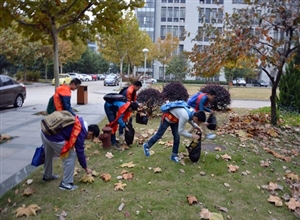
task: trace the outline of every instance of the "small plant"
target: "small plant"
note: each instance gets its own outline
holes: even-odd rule
[[[166,98],[170,101],[174,101],[179,100],[187,101],[188,97],[189,99],[189,95],[187,91],[187,90],[182,83],[178,82],[170,82],[164,87],[162,92]]]
[[[223,110],[223,111],[227,109],[231,102],[231,99],[230,94],[224,87],[217,84],[207,84],[207,85],[199,91],[203,92],[207,92],[212,89],[213,90],[216,92],[216,96],[214,100],[213,101],[209,103],[209,108],[210,108],[214,110]]]
[[[140,103],[144,103],[142,104],[146,107],[145,111],[146,110],[148,116],[151,116],[153,113],[155,111],[163,104],[166,99],[165,98],[161,92],[157,90],[152,88],[147,88],[149,89],[145,89],[138,93],[137,100]]]

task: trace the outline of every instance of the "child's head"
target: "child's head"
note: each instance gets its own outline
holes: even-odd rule
[[[197,124],[199,125],[200,124],[206,121],[206,116],[204,112],[205,111],[198,111],[194,113],[193,117],[193,121]]]
[[[141,81],[135,81],[133,84],[135,91],[138,91],[142,86],[142,85]]]
[[[212,89],[207,92],[207,96],[209,100],[210,101],[211,101],[216,97],[216,93],[215,90]]]
[[[131,102],[128,108],[129,111],[136,111],[138,107],[138,103],[136,102]]]

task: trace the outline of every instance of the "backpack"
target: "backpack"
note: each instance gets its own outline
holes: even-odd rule
[[[103,98],[106,102],[111,103],[115,102],[113,101],[118,101],[127,102],[127,101],[126,97],[120,94],[116,93],[110,93],[106,94]]]
[[[133,128],[131,120],[130,119],[126,126],[128,129],[129,130],[125,129],[125,141],[128,146],[130,146],[133,142],[135,134],[135,129]]]
[[[75,116],[70,113],[69,111],[64,110],[62,111],[56,111],[47,116],[43,119],[41,121],[41,127],[43,132],[48,135],[54,135],[61,132],[62,129],[67,126],[72,125],[75,123]]]
[[[124,87],[120,90],[119,94],[121,94],[127,98],[126,92],[127,94],[127,88],[128,90],[129,86],[125,87]],[[134,100],[136,96],[136,91],[134,90],[131,95],[131,101],[135,101]]]
[[[128,85],[127,87],[123,87],[120,91],[119,94],[125,95],[122,93],[126,92],[124,91],[128,89]]]
[[[47,109],[46,107],[46,112],[49,114],[53,113],[55,110],[56,112],[56,108],[55,108],[53,96],[51,96],[48,102]]]
[[[178,101],[169,102],[161,106],[160,109],[163,113],[168,113],[171,109],[176,108],[180,108],[178,107],[184,108],[187,112],[189,116],[190,121],[191,120],[193,116],[194,112],[195,111],[190,111],[190,107],[191,108],[185,101],[180,101],[182,100]]]

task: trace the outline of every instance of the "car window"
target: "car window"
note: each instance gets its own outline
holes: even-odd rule
[[[112,76],[110,75],[105,78],[110,79],[114,79],[115,77],[116,76]]]
[[[15,83],[11,80],[12,79],[6,76],[2,76],[1,78],[2,82],[2,85],[0,86],[5,86],[12,85]]]

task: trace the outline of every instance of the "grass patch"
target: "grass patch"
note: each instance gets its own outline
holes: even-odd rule
[[[0,205],[2,211],[0,215],[1,219],[16,219],[12,213],[15,209],[23,204],[27,206],[33,203],[39,205],[42,209],[34,219],[56,219],[55,214],[60,214],[64,209],[68,214],[67,219],[124,219],[124,212],[130,213],[130,219],[200,219],[199,214],[202,208],[207,208],[213,212],[219,212],[216,207],[220,206],[228,208],[228,213],[222,213],[223,217],[230,216],[230,219],[239,220],[257,219],[261,220],[280,219],[291,220],[296,219],[286,206],[276,207],[272,204],[267,202],[270,192],[262,189],[261,185],[266,185],[270,182],[276,182],[284,187],[283,191],[277,191],[279,197],[290,190],[283,179],[284,171],[283,166],[295,172],[299,171],[299,165],[295,162],[299,161],[299,156],[292,159],[292,162],[288,163],[275,158],[270,154],[265,153],[256,140],[248,140],[242,147],[238,138],[228,135],[222,135],[212,142],[225,146],[228,150],[220,152],[203,152],[199,162],[194,164],[185,158],[185,166],[177,164],[170,160],[171,148],[156,144],[152,149],[156,153],[149,157],[145,157],[141,146],[135,143],[130,149],[123,152],[102,148],[96,143],[86,143],[92,147],[86,151],[89,167],[93,167],[98,172],[111,174],[112,180],[106,183],[99,177],[95,177],[95,181],[91,184],[84,184],[79,181],[84,173],[82,170],[75,178],[75,182],[80,188],[71,192],[58,190],[59,180],[45,183],[41,181],[43,168],[39,169],[28,177],[34,180],[31,186],[36,192],[27,198],[21,195],[22,191],[27,187],[25,181],[8,192],[1,198]],[[133,181],[121,180],[127,184],[124,191],[113,191],[113,185],[118,182],[117,177],[124,169],[134,173]],[[134,124],[137,133],[150,128],[157,129],[161,118],[152,118],[147,126]],[[62,162],[56,158],[54,165],[54,173],[62,175]],[[192,206],[188,205],[186,195],[194,195],[200,202]],[[228,120],[228,113],[217,113],[219,125]],[[227,168],[228,164],[234,164],[240,167],[236,173],[228,173]],[[260,160],[271,160],[271,167],[260,167]],[[231,156],[232,160],[227,162],[217,157],[226,153]],[[132,161],[136,166],[132,168],[122,168],[121,164]],[[167,131],[162,141],[172,140],[171,131]],[[109,160],[105,155],[107,151],[112,151],[114,158]],[[160,167],[163,173],[154,173],[152,168]],[[122,211],[118,211],[118,207],[122,203],[126,204]],[[237,109],[238,113],[248,113],[246,109]],[[101,128],[108,122],[104,120],[99,124]],[[245,176],[240,173],[247,170],[251,172]],[[181,152],[186,151],[183,143],[180,147]],[[204,176],[200,175],[201,170],[205,172]],[[229,188],[223,185],[228,182]],[[287,144],[287,148],[294,145]],[[77,161],[75,167],[79,167]],[[98,149],[99,153],[95,153]]]
[[[264,88],[262,87],[235,87],[231,86],[229,91],[231,96],[231,99],[253,100],[266,100],[266,101],[270,100],[271,91],[271,87]],[[201,88],[205,87],[205,84],[184,84],[187,90],[189,95],[191,95],[197,93]],[[162,86],[161,82],[156,84],[152,84],[151,87],[158,89],[162,92]],[[223,86],[227,89],[229,87],[225,86]]]

